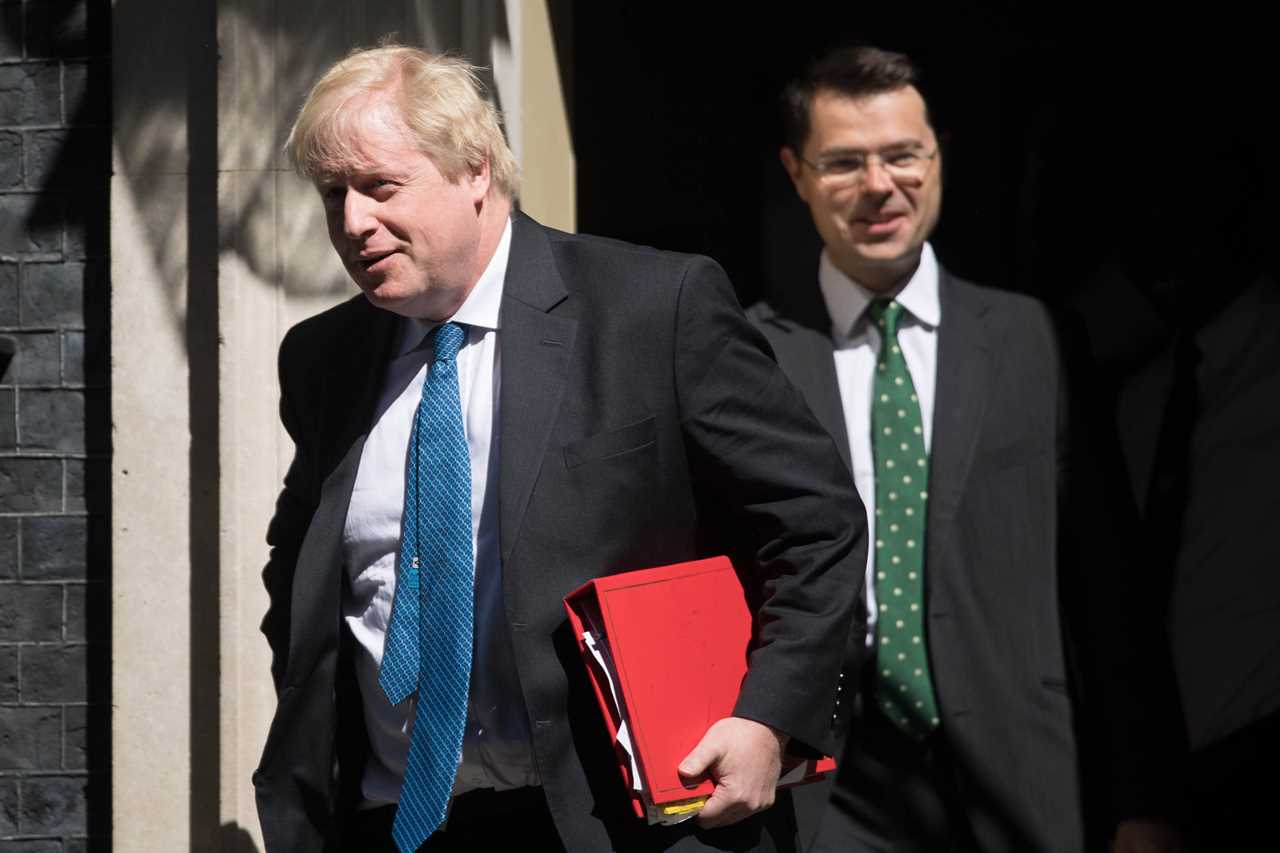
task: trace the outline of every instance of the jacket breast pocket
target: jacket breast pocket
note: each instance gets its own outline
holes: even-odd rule
[[[656,428],[655,419],[652,416],[625,426],[576,440],[564,446],[563,451],[566,468],[572,469],[589,462],[606,459],[649,447],[656,442]]]

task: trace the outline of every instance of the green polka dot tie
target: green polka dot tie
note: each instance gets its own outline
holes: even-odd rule
[[[869,308],[869,316],[879,329],[882,341],[874,378],[871,419],[876,501],[875,588],[878,609],[874,701],[887,717],[908,735],[921,739],[938,727],[938,711],[930,674],[924,623],[924,554],[928,467],[919,402],[897,337],[903,307],[895,301],[876,300]]]

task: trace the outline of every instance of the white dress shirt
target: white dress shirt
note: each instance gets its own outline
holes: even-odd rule
[[[492,259],[452,321],[464,325],[468,336],[457,356],[460,401],[471,466],[471,497],[475,590],[475,634],[473,674],[462,760],[456,779],[454,794],[481,787],[505,789],[538,783],[525,711],[515,676],[502,605],[498,513],[500,354],[498,342],[499,312],[510,247],[511,225],[509,221]],[[409,441],[414,417],[433,352],[431,332],[438,323],[403,319],[398,352],[388,366],[373,427],[364,446],[344,528],[343,544],[352,593],[344,603],[344,618],[357,643],[356,670],[371,748],[361,784],[366,804],[372,806],[397,802],[407,760],[417,694],[392,707],[377,681],[395,593]]]
[[[875,495],[874,464],[871,437],[871,396],[880,344],[879,330],[866,318],[866,310],[874,299],[882,296],[853,281],[836,267],[824,249],[819,264],[819,286],[832,323],[835,366],[851,455],[855,484],[867,510],[868,542],[875,542]],[[904,284],[884,296],[893,296],[905,309],[897,336],[919,401],[926,453],[930,449],[936,381],[937,353],[937,331],[940,321],[939,278],[937,260],[929,243],[924,244],[918,268]],[[877,613],[874,578],[874,547],[868,548],[865,588],[867,609],[868,645],[873,644]]]

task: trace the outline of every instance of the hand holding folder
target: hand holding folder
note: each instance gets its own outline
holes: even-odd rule
[[[684,779],[698,781],[708,776],[715,780],[714,792],[697,813],[700,824],[707,828],[729,825],[767,808],[773,804],[782,768],[782,759],[788,737],[759,722],[745,718],[729,717],[713,723],[698,745],[679,765],[678,771]]]
[[[636,814],[654,823],[674,823],[694,815],[716,788],[710,780],[687,786],[676,768],[718,721],[731,716],[746,669],[753,621],[737,576],[727,557],[716,558],[626,573],[593,580],[565,597],[565,606],[601,710],[608,736],[613,740],[623,781],[631,795]],[[815,780],[834,768],[833,760],[805,761],[779,781],[780,785]]]

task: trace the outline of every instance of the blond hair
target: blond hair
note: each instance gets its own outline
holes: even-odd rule
[[[488,162],[492,184],[509,199],[518,193],[519,169],[503,134],[499,110],[484,97],[475,67],[460,58],[433,54],[408,46],[388,45],[370,49],[357,49],[332,67],[312,88],[285,142],[285,152],[297,173],[312,180],[363,165],[357,146],[362,128],[375,121],[408,133],[409,141],[430,157],[445,177],[454,180]]]

